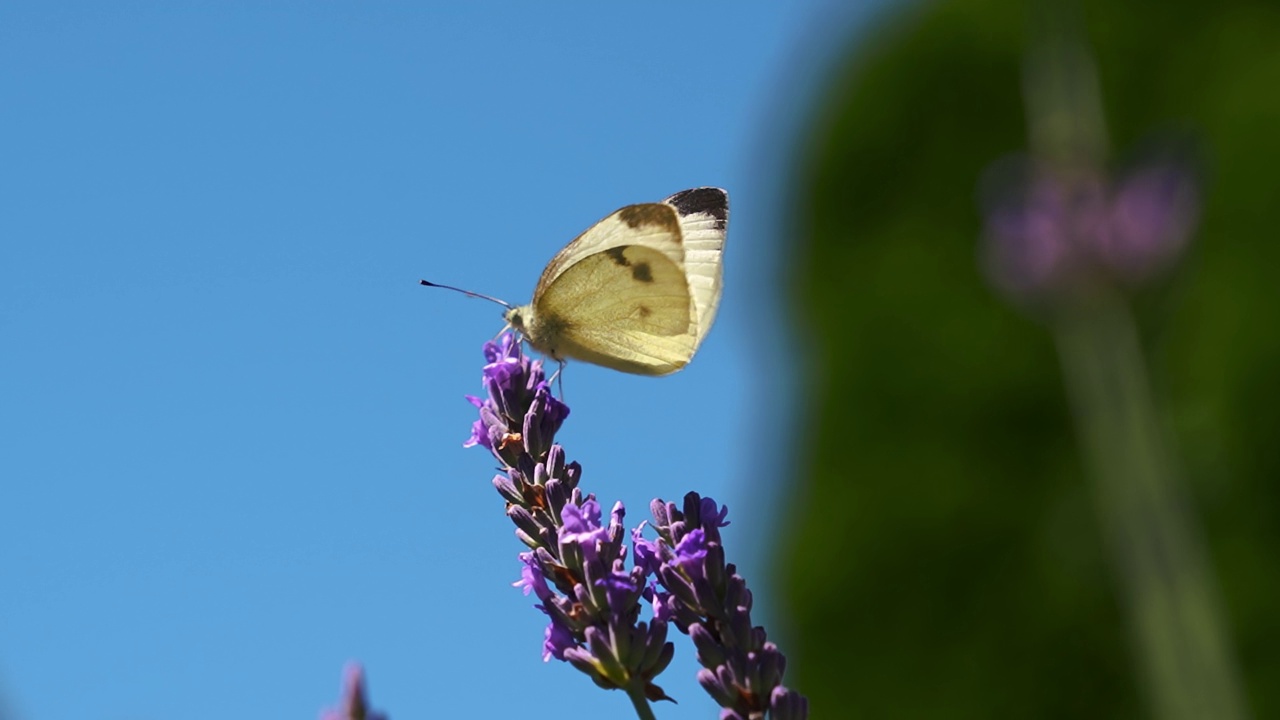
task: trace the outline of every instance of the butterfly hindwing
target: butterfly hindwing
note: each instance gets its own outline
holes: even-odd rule
[[[671,373],[686,365],[696,348],[696,329],[690,294],[683,269],[658,249],[642,245],[617,246],[585,257],[560,274],[533,304],[536,325],[529,328],[531,338],[553,356],[571,357],[628,372],[656,375]]]

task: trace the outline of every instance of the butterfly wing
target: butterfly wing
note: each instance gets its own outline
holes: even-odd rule
[[[717,188],[697,188],[679,192],[660,203],[633,204],[614,212],[581,234],[554,257],[542,274],[535,291],[526,335],[535,347],[556,357],[571,357],[627,372],[660,376],[681,369],[694,354],[715,318],[722,286],[722,254],[727,222],[727,192]]]
[[[564,273],[575,264],[592,255],[626,245],[639,245],[655,249],[667,256],[676,265],[683,267],[685,252],[681,238],[680,217],[675,207],[662,203],[644,203],[621,208],[593,225],[564,247],[548,264],[539,280],[534,293],[534,301]]]
[[[659,249],[646,245],[624,245],[586,256],[561,273],[536,297],[527,334],[533,345],[554,357],[578,359],[625,372],[649,375],[665,375],[686,365],[697,347],[696,326],[690,293],[684,270]]]
[[[709,330],[717,312],[722,288],[722,255],[727,232],[728,206],[727,192],[719,188],[705,187],[686,190],[675,194],[662,202],[677,210],[685,256],[685,267],[698,324],[697,343],[701,342]]]

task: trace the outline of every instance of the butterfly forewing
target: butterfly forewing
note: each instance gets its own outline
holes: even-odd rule
[[[716,315],[722,288],[722,255],[727,230],[728,208],[727,192],[719,188],[705,187],[686,190],[675,194],[663,201],[677,211],[685,255],[685,268],[693,301],[697,324],[697,344],[704,339]]]
[[[534,292],[534,301],[565,272],[575,264],[592,255],[625,245],[636,245],[652,248],[662,253],[679,267],[684,267],[685,255],[681,239],[680,217],[675,207],[662,203],[645,203],[623,207],[603,219],[582,233],[558,253],[544,270]]]

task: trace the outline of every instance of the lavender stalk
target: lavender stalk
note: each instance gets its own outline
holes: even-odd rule
[[[656,499],[652,504],[658,540],[643,538],[644,523],[629,532],[634,548],[634,562],[628,570],[624,506],[618,502],[605,523],[597,498],[580,490],[581,466],[569,461],[554,438],[570,409],[550,392],[540,361],[527,360],[515,335],[506,334],[495,343],[485,343],[483,378],[487,398],[468,397],[480,414],[465,445],[486,447],[501,464],[503,471],[492,480],[527,551],[520,554],[521,579],[513,584],[538,598],[537,608],[548,617],[542,648],[543,659],[568,662],[602,688],[625,691],[641,719],[655,718],[650,702],[670,699],[654,681],[674,656],[674,645],[666,639],[669,622],[693,639],[702,665],[698,681],[724,709],[721,718],[799,720],[807,716],[807,700],[780,684],[786,659],[750,621],[751,595],[733,565],[726,565],[719,532],[727,513],[712,500],[689,493],[683,512]],[[645,603],[653,611],[649,622],[639,619]]]
[[[615,505],[605,525],[599,503],[577,487],[582,468],[576,463],[567,463],[563,449],[554,442],[554,436],[570,410],[550,392],[540,361],[527,360],[515,335],[506,334],[496,343],[486,343],[483,376],[488,398],[468,398],[480,411],[466,445],[487,447],[505,470],[494,478],[494,486],[507,502],[507,516],[515,523],[517,536],[530,550],[519,555],[523,568],[517,586],[538,598],[537,608],[550,618],[544,634],[543,658],[568,662],[602,688],[626,691],[639,718],[654,718],[649,702],[669,698],[653,680],[666,668],[674,654],[673,644],[667,641],[667,622],[655,617],[648,623],[639,619],[648,586],[648,569],[638,565],[627,570],[623,504]]]
[[[1248,718],[1250,712],[1236,665],[1228,623],[1201,532],[1150,382],[1136,324],[1125,291],[1152,279],[1176,263],[1192,235],[1199,211],[1198,190],[1189,162],[1173,156],[1158,157],[1114,176],[1105,170],[1105,126],[1091,58],[1072,38],[1052,36],[1028,64],[1028,112],[1033,148],[1015,182],[990,198],[986,221],[986,261],[993,283],[1019,304],[1044,317],[1058,346],[1068,398],[1094,487],[1097,510],[1133,638],[1134,654],[1154,717],[1171,720]]]

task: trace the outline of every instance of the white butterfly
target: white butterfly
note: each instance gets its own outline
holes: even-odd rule
[[[691,360],[714,321],[722,289],[722,256],[728,217],[728,194],[720,188],[695,188],[677,193],[661,202],[625,206],[593,225],[557,253],[544,270],[528,305],[514,307],[490,297],[508,308],[505,318],[535,349],[559,361],[576,359],[625,372],[646,375],[666,375],[681,369]]]

